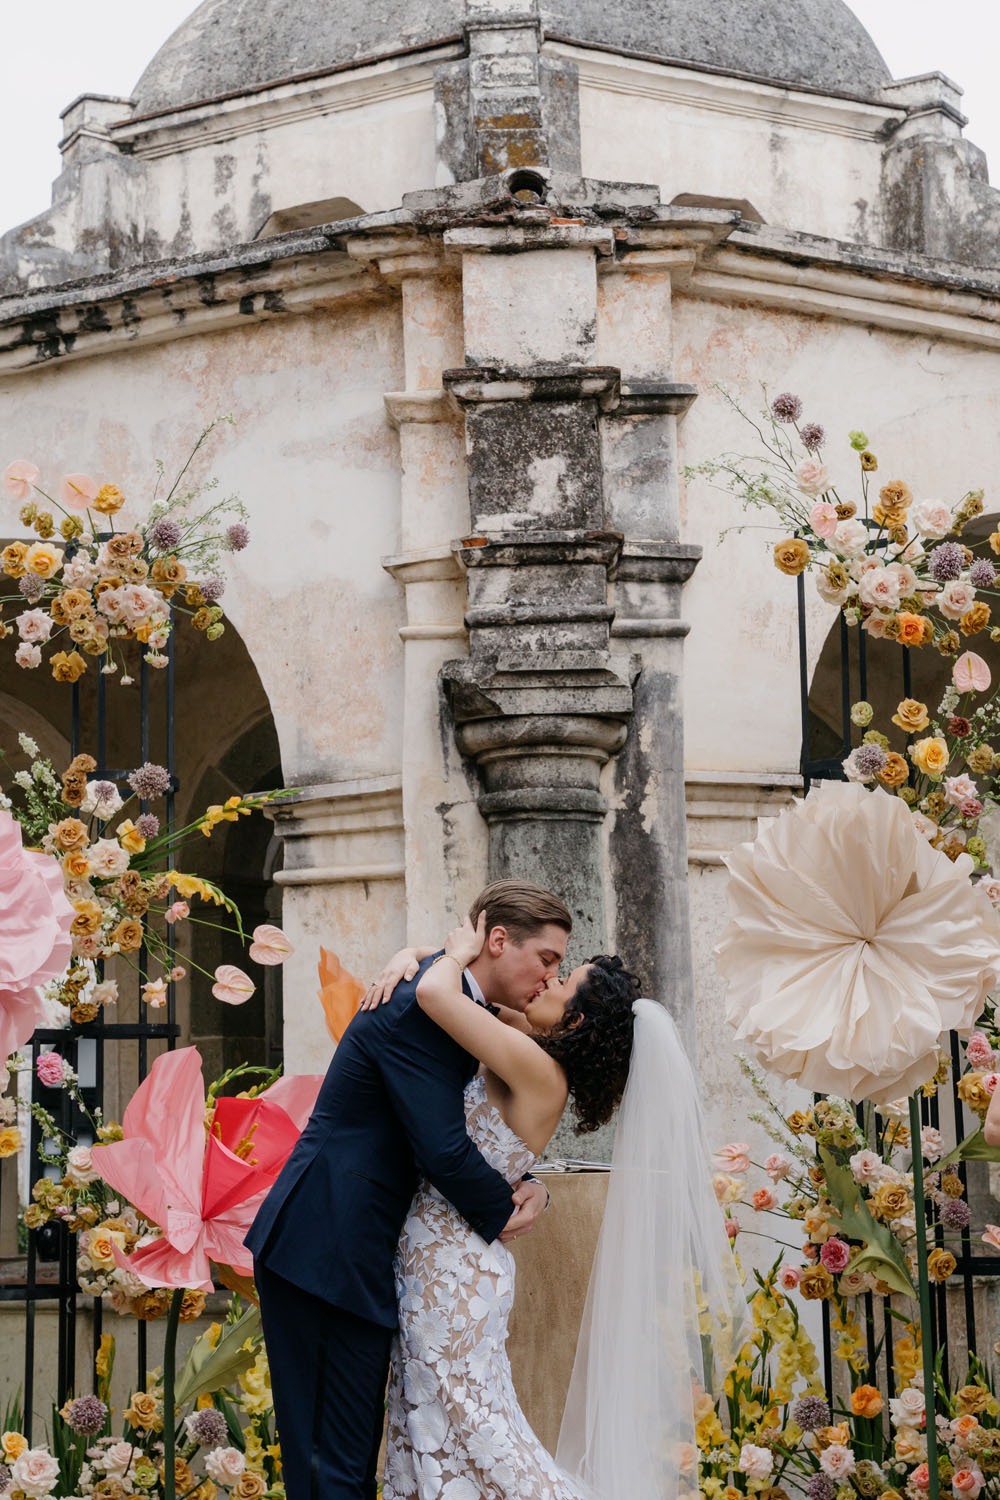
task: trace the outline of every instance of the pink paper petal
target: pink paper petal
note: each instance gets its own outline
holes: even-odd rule
[[[270,1100],[281,1107],[289,1116],[299,1132],[303,1130],[314,1108],[319,1091],[324,1081],[323,1075],[284,1075],[257,1097]]]
[[[263,965],[277,965],[285,961],[295,950],[281,929],[273,925],[263,924],[255,928],[252,936],[253,940],[249,952],[250,960]]]
[[[198,1211],[200,1203],[202,1169],[205,1140],[203,1123],[205,1098],[200,1056],[196,1048],[190,1047],[165,1053],[155,1060],[146,1079],[140,1085],[126,1109],[122,1122],[125,1138],[140,1137],[150,1143],[170,1206]]]
[[[2,477],[5,488],[17,501],[24,501],[30,498],[32,490],[39,476],[39,469],[28,460],[16,460],[5,469]]]
[[[953,668],[953,684],[962,692],[974,691],[983,692],[989,689],[991,682],[991,673],[986,661],[974,652],[968,651],[958,657]]]
[[[84,474],[75,473],[64,476],[60,481],[59,500],[67,509],[84,512],[96,497],[99,487],[94,479]]]
[[[248,975],[236,966],[227,964],[218,966],[215,972],[216,983],[212,986],[212,994],[223,1003],[234,1005],[242,1005],[255,993],[255,985]]]
[[[148,1141],[141,1139],[130,1139],[103,1145],[94,1145],[91,1152],[94,1168],[115,1193],[126,1199],[150,1222],[160,1225],[166,1223],[167,1203],[163,1182],[159,1174],[156,1154]]]

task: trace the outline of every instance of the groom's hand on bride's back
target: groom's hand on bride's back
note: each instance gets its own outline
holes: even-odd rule
[[[549,1195],[543,1184],[534,1179],[524,1179],[513,1192],[513,1200],[516,1206],[515,1211],[501,1233],[500,1240],[505,1244],[530,1232],[536,1227],[538,1221],[548,1205]]]

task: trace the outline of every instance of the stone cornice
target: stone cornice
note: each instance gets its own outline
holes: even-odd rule
[[[275,825],[275,832],[285,843],[285,867],[274,876],[279,885],[313,885],[400,879],[404,876],[402,792],[401,776],[389,775],[299,788],[296,796],[275,804],[267,811]]]

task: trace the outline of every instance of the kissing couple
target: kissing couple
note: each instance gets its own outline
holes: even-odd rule
[[[599,956],[558,978],[573,920],[560,898],[527,881],[503,880],[488,885],[440,949],[404,949],[386,966],[337,1046],[311,1118],[246,1237],[254,1260],[288,1500],[374,1500],[388,1378],[388,1429],[383,1500],[664,1500],[696,1493],[695,1407],[728,1371],[744,1338],[746,1299],[714,1196],[694,1074],[666,1008],[640,996],[638,982],[617,957]],[[608,1196],[555,1459],[544,1450],[517,1403],[506,1349],[515,1273],[507,1241],[533,1229],[549,1197],[530,1173],[571,1101],[580,1133],[606,1124],[620,1105]]]

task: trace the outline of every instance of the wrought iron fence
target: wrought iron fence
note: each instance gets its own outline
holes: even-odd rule
[[[76,1393],[81,1306],[91,1304],[92,1344],[86,1363],[96,1390],[95,1360],[104,1325],[101,1297],[85,1297],[77,1285],[76,1236],[56,1220],[25,1233],[22,1279],[0,1281],[0,1301],[24,1306],[24,1348],[21,1390],[25,1434],[31,1442],[38,1369],[36,1315],[40,1304],[54,1304],[57,1312],[56,1405]],[[100,673],[89,675],[71,688],[69,739],[73,756],[82,751],[94,754],[98,777],[122,780],[135,765],[113,766],[108,758],[126,748],[138,754],[140,763],[153,759],[167,769],[172,777],[164,811],[168,824],[172,821],[176,785],[174,761],[174,634],[170,634],[167,668],[155,671],[139,661],[137,699]],[[78,1075],[80,1092],[88,1110],[105,1109],[109,1062],[117,1073],[127,1065],[136,1086],[148,1075],[152,1049],[174,1048],[179,1035],[174,982],[167,985],[165,1019],[151,1022],[138,1011],[137,1021],[107,1021],[103,1010],[91,1021],[64,1029],[38,1029],[24,1051],[34,1063],[45,1044],[54,1044]],[[31,1098],[51,1114],[58,1126],[84,1144],[90,1144],[89,1123],[66,1090],[45,1088],[33,1065],[29,1073]],[[40,1155],[44,1142],[38,1121],[32,1117],[28,1150],[28,1183],[51,1172]],[[147,1324],[135,1321],[135,1389],[145,1389],[147,1369]],[[0,1217],[8,1225],[12,1212],[20,1217],[16,1179],[6,1179]],[[136,994],[148,971],[145,943],[137,952]],[[173,952],[172,928],[168,936],[170,956]],[[46,1385],[50,1387],[51,1371],[45,1370]]]
[[[913,696],[915,669],[912,651],[889,640],[871,640],[862,630],[848,626],[842,613],[826,640],[811,673],[804,576],[799,575],[797,601],[802,744],[800,768],[806,793],[815,781],[843,779],[842,762],[852,748],[852,737],[863,733],[852,724],[851,704],[883,695],[887,702]],[[932,1327],[922,1331],[940,1354],[944,1382],[956,1374],[963,1375],[967,1354],[977,1354],[988,1362],[1000,1325],[991,1305],[1000,1295],[1000,1256],[992,1253],[965,1228],[958,1247],[949,1243],[958,1265],[950,1281],[934,1286]],[[920,1103],[922,1123],[940,1129],[949,1151],[976,1127],[956,1089],[963,1069],[958,1035],[952,1033],[947,1041],[951,1059],[950,1084]],[[888,1299],[866,1294],[864,1300],[869,1365],[872,1372],[879,1371],[889,1396],[895,1395],[891,1354],[894,1321]],[[958,1163],[953,1169],[961,1179],[967,1201],[997,1204],[989,1190],[987,1163]],[[833,1343],[828,1303],[823,1302],[823,1347],[825,1386],[834,1390]],[[939,655],[923,653],[917,691],[932,688],[935,675],[948,670]],[[943,1246],[943,1228],[928,1206],[928,1220],[935,1247]],[[863,1111],[858,1110],[859,1124],[864,1127]]]

